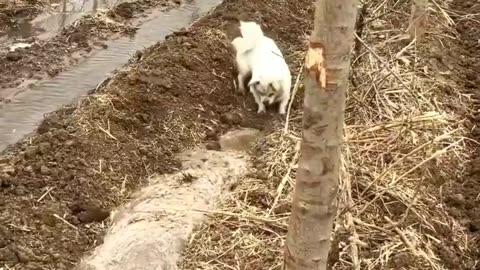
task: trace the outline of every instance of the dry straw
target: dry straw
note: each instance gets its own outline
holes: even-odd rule
[[[349,89],[346,112],[345,141],[342,158],[343,164],[340,184],[339,207],[332,250],[333,269],[449,269],[444,254],[463,254],[471,247],[461,225],[448,214],[442,201],[441,190],[448,187],[448,182],[462,174],[468,155],[464,134],[463,119],[448,109],[452,99],[461,107],[468,108],[471,103],[470,98],[457,91],[448,97],[442,90],[447,84],[455,84],[441,76],[428,59],[432,50],[442,51],[439,40],[448,33],[452,21],[441,0],[431,6],[428,33],[423,44],[404,43],[403,34],[410,8],[404,1],[369,1],[367,23],[362,36],[356,39],[362,44],[353,61],[353,86]],[[238,187],[219,203],[220,212],[210,214],[209,220],[192,236],[180,269],[281,269],[283,252],[301,135],[301,110],[291,108],[287,124],[277,122],[274,130],[259,142],[254,152],[252,163],[257,172],[242,179]],[[301,53],[295,51],[296,59],[290,63],[301,63]],[[303,89],[298,79],[294,89]],[[298,94],[296,103],[302,98]],[[291,70],[299,70],[297,65]]]

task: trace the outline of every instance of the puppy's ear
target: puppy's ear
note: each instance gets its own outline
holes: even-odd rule
[[[252,87],[252,86],[254,87],[258,85],[259,83],[260,85],[260,81],[258,80],[251,79],[249,83],[248,82],[248,87]]]

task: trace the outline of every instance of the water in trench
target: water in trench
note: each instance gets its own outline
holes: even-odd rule
[[[0,40],[3,43],[10,39],[17,38],[23,39],[31,37],[35,37],[39,39],[46,39],[51,37],[58,33],[62,28],[72,23],[86,14],[93,14],[104,9],[111,8],[115,5],[122,2],[126,2],[126,0],[62,0],[58,5],[54,7],[49,11],[44,12],[31,21],[25,21],[20,23],[7,32],[5,36],[1,37]]]
[[[208,12],[223,1],[221,0],[191,0],[177,8],[164,12],[153,13],[142,25],[133,38],[124,37],[106,42],[109,48],[97,51],[83,62],[67,71],[61,73],[53,78],[42,81],[39,85],[30,87],[22,90],[8,103],[1,105],[0,110],[0,151],[4,150],[7,146],[16,142],[34,131],[43,118],[44,114],[58,109],[63,105],[71,103],[74,99],[85,94],[111,75],[114,70],[126,64],[132,54],[136,51],[152,45],[159,41],[164,40],[165,36],[191,23]]]

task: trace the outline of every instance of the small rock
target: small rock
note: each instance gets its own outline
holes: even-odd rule
[[[24,172],[32,173],[34,170],[32,166],[30,165],[28,166],[27,166],[23,168]]]
[[[65,142],[65,146],[70,147],[74,146],[78,143],[74,140],[68,140]]]
[[[216,141],[212,142],[208,142],[206,145],[206,149],[209,150],[220,151],[221,149],[220,143]]]
[[[113,17],[112,15],[117,15],[124,18],[132,18],[134,14],[134,8],[132,3],[121,3],[115,7],[112,13],[114,14],[109,14]]]
[[[40,153],[44,154],[48,153],[49,150],[51,146],[52,145],[48,142],[44,142],[39,144],[39,149]]]
[[[241,122],[241,118],[240,115],[234,113],[230,113],[229,112],[222,114],[220,118],[221,122],[228,125],[236,125],[240,123]]]
[[[479,232],[480,230],[480,219],[476,219],[478,220],[474,220],[470,222],[469,226],[469,230],[472,232]]]
[[[13,182],[7,177],[9,176],[2,176],[4,177],[0,178],[0,188],[8,188],[12,186]]]
[[[454,194],[447,198],[448,202],[454,205],[455,206],[460,206],[465,204],[465,197],[461,194]]]
[[[40,170],[41,174],[46,175],[50,175],[51,171],[47,166],[43,165],[40,167]]]
[[[13,236],[13,235],[10,231],[6,226],[0,225],[0,239],[7,240],[11,240]]]
[[[161,87],[165,89],[171,89],[173,86],[169,79],[165,78],[157,78],[156,82],[155,80],[155,84],[156,84]]]
[[[69,136],[68,132],[64,129],[60,129],[56,131],[54,135],[57,139],[61,141],[65,141],[67,140]]]
[[[38,151],[39,153],[39,148],[35,146],[32,146],[28,147],[25,151],[25,157],[28,158],[32,158],[37,155]]]
[[[10,262],[14,263],[18,263],[19,260],[18,260],[17,256],[14,251],[13,252],[10,248],[6,247],[7,248],[0,249],[0,261]]]
[[[206,132],[206,139],[209,140],[218,140],[218,133],[214,130],[210,130]]]

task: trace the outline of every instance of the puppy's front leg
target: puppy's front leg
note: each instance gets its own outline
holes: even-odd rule
[[[257,102],[258,108],[257,113],[265,113],[266,111],[265,104],[262,102],[260,97],[256,91],[256,90],[251,87],[250,90],[250,91],[254,97],[256,104]]]

